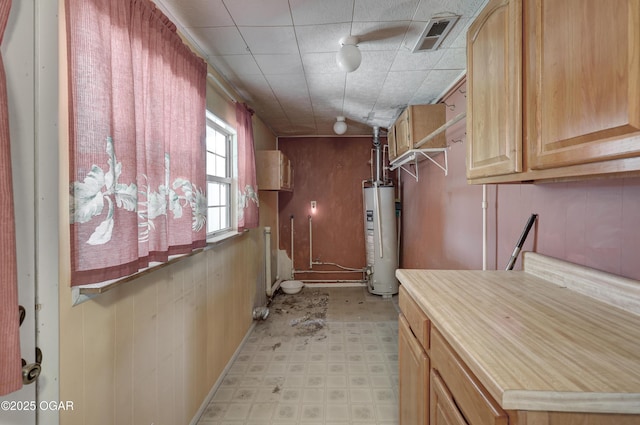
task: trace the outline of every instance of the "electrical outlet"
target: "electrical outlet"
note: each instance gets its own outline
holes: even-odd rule
[[[314,210],[315,210],[317,205],[316,201],[311,201],[311,209]]]

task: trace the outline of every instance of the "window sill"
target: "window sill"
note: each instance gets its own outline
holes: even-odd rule
[[[242,235],[245,232],[234,231],[230,231],[222,234],[207,238],[207,246],[187,254],[171,256],[167,262],[154,264],[149,267],[131,275],[121,278],[103,282],[72,287],[72,305],[76,305],[82,303],[91,299],[110,290],[139,278],[144,275],[181,261],[195,255],[218,246],[222,244],[226,241]]]
[[[212,236],[207,238],[207,248],[219,245],[229,239],[232,239],[245,233],[246,231],[241,232],[236,230],[232,230],[218,235]]]

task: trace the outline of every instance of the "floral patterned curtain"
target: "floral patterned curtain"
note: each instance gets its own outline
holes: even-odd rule
[[[69,73],[70,125],[70,197],[72,285],[100,282],[132,274],[154,262],[165,262],[170,255],[187,253],[206,245],[205,154],[206,64],[185,46],[177,34],[175,26],[148,0],[66,0]]]
[[[237,102],[236,107],[238,158],[238,188],[239,194],[238,198],[239,202],[238,209],[238,230],[242,231],[245,229],[256,228],[259,224],[259,207],[256,174],[253,131],[252,124],[252,118],[253,112],[247,105]]]
[[[6,77],[1,55],[0,56],[0,249],[2,253],[0,257],[0,397],[22,388],[21,360],[19,334],[18,293],[17,288],[16,238],[14,215],[12,173]],[[0,44],[1,44],[11,8],[11,0],[0,0]]]

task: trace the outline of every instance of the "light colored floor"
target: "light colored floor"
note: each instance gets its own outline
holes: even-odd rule
[[[345,288],[305,287],[301,293],[296,295],[277,294],[269,308],[270,314],[266,321],[258,322],[200,420],[200,425],[273,425],[314,424],[335,425],[358,424],[389,425],[398,423],[398,356],[397,347],[398,315],[397,296],[387,299],[369,294],[365,287]]]

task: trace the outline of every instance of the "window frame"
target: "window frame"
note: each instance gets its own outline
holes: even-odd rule
[[[207,127],[225,135],[227,146],[227,155],[226,159],[227,177],[220,177],[208,174],[207,171],[206,178],[207,186],[206,191],[208,200],[208,183],[213,182],[228,185],[228,191],[227,200],[228,204],[227,209],[228,226],[224,228],[211,232],[209,230],[208,212],[207,215],[207,243],[215,243],[237,234],[237,186],[237,132],[234,128],[208,110],[206,112],[206,123]],[[205,144],[205,156],[209,152]],[[210,208],[207,201],[207,210]]]

